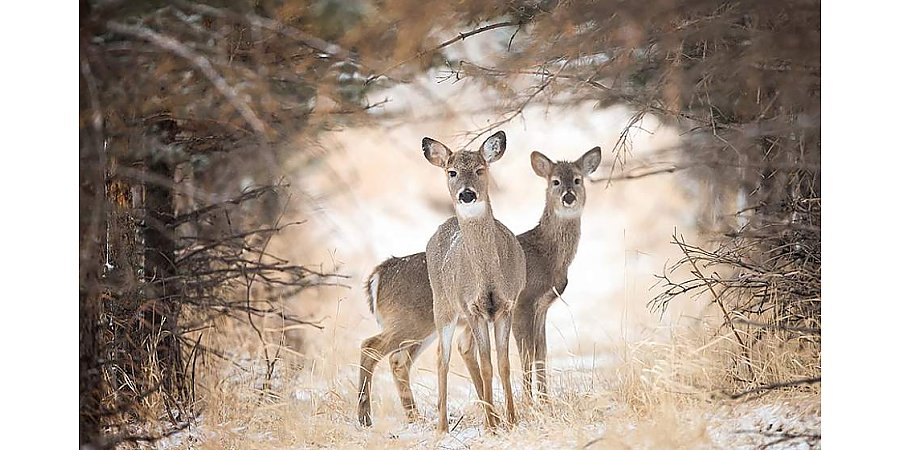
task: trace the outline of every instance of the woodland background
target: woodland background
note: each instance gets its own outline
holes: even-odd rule
[[[342,194],[366,179],[330,183],[345,167],[378,167],[374,182],[397,179],[397,166],[377,164],[389,147],[415,148],[422,136],[404,135],[403,144],[378,138],[411,121],[457,120],[446,141],[466,146],[497,130],[537,124],[552,111],[560,127],[595,129],[597,123],[572,119],[610,112],[604,143],[604,166],[594,176],[590,198],[604,197],[603,189],[666,182],[656,192],[692,185],[666,201],[690,231],[658,223],[672,258],[649,269],[659,277],[649,290],[634,285],[645,315],[667,325],[637,342],[622,342],[626,365],[587,373],[587,380],[560,378],[556,385],[582,395],[566,416],[529,416],[549,434],[558,425],[610,422],[615,413],[583,412],[604,402],[628,412],[626,423],[663,423],[659,412],[691,405],[774,397],[775,405],[802,403],[806,416],[817,417],[821,371],[821,11],[816,1],[723,2],[699,0],[635,2],[537,1],[270,1],[244,2],[81,1],[79,7],[79,443],[104,448],[126,445],[187,446],[216,442],[206,429],[241,422],[256,434],[249,441],[278,447],[380,445],[342,421],[352,388],[329,386],[309,401],[287,382],[294,377],[340,378],[340,370],[317,372],[318,355],[339,332],[340,289],[355,291],[371,264],[400,248],[376,249],[362,265],[317,244],[342,224],[320,231],[322,210],[345,211]],[[818,423],[798,431],[761,429],[761,444],[819,446]],[[608,425],[604,437],[629,446],[667,446],[660,436],[635,438]],[[298,425],[266,414],[277,410],[327,418],[332,429],[315,420]],[[699,318],[686,333],[670,318],[698,305]],[[674,443],[718,442],[705,425]],[[591,397],[595,380],[607,381],[611,399]],[[437,178],[420,160],[421,180]],[[414,132],[439,135],[447,129],[420,127]],[[475,446],[502,445],[502,438],[476,441]],[[390,382],[385,382],[381,402],[390,402]],[[565,150],[575,157],[595,144]],[[588,427],[579,445],[594,445]],[[454,98],[447,85],[469,90]],[[401,435],[397,447],[419,443]],[[666,423],[683,428],[682,419],[669,417]],[[247,446],[237,435],[231,446]]]

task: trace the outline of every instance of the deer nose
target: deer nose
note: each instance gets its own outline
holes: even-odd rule
[[[563,203],[568,206],[573,204],[576,200],[576,196],[570,191],[564,194],[562,198]]]
[[[459,200],[463,203],[471,203],[475,201],[477,196],[475,192],[468,188],[459,193]]]

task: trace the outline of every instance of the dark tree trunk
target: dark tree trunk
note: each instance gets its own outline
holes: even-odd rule
[[[102,381],[100,365],[97,356],[101,354],[101,347],[98,336],[101,306],[101,300],[97,286],[96,273],[87,274],[88,278],[82,280],[79,292],[79,439],[79,445],[94,441],[101,431],[100,414],[103,393],[101,386]]]
[[[150,151],[145,161],[145,167],[148,175],[144,190],[144,203],[145,217],[143,230],[144,248],[144,260],[145,300],[144,321],[154,330],[161,330],[156,347],[165,392],[180,397],[185,386],[182,357],[178,337],[178,322],[181,306],[177,279],[178,271],[175,261],[175,244],[173,224],[175,215],[173,193],[175,165],[167,150],[163,148]],[[164,146],[172,144],[177,133],[177,124],[170,119],[154,124],[155,134],[159,135],[159,142]]]
[[[79,445],[95,441],[101,432],[101,411],[104,395],[102,369],[100,362],[103,346],[100,336],[100,317],[103,305],[101,282],[101,276],[105,235],[99,231],[106,225],[106,197],[104,187],[105,156],[101,155],[99,138],[89,131],[82,134],[79,188],[79,208],[80,212],[79,229],[80,252],[79,259]]]

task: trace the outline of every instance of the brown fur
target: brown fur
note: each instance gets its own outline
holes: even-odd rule
[[[451,152],[442,144],[427,138],[422,140],[425,157],[433,164],[446,170],[448,187],[457,215],[444,222],[430,239],[426,248],[426,263],[433,296],[434,323],[438,336],[438,383],[439,411],[438,432],[447,432],[447,381],[452,337],[459,319],[463,320],[477,344],[478,361],[474,360],[471,340],[465,339],[468,348],[462,352],[485,411],[485,427],[494,428],[499,420],[493,404],[491,348],[488,325],[493,321],[499,373],[504,390],[509,424],[516,421],[511,385],[508,351],[512,309],[525,284],[525,257],[515,235],[493,217],[488,190],[489,180],[488,164],[497,161],[505,151],[505,134],[501,131],[491,136],[483,143],[479,152]],[[463,200],[467,191],[475,199],[469,203]]]
[[[601,156],[599,147],[594,147],[575,162],[553,162],[538,152],[532,153],[532,166],[535,172],[547,180],[545,207],[538,225],[517,237],[526,255],[527,267],[527,284],[514,309],[513,330],[523,367],[526,398],[532,396],[532,373],[536,373],[538,393],[546,397],[548,392],[546,381],[546,313],[557,297],[556,292],[562,295],[568,283],[567,275],[569,266],[575,257],[580,236],[580,220],[586,197],[584,178],[599,167]],[[568,191],[576,198],[569,207],[561,200]]]
[[[409,382],[409,368],[421,349],[435,333],[435,328],[431,303],[431,289],[428,282],[425,254],[420,253],[400,258],[389,258],[375,268],[364,286],[369,302],[370,308],[379,319],[380,325],[384,331],[363,341],[360,362],[359,401],[359,418],[361,425],[371,425],[370,408],[371,377],[376,364],[385,356],[390,355],[390,363],[399,394],[410,421],[416,419],[416,410]],[[417,301],[402,301],[406,299],[415,300],[427,297],[429,303],[425,306]],[[377,288],[372,296],[372,283],[377,280]],[[406,283],[411,279],[421,280],[421,283]]]

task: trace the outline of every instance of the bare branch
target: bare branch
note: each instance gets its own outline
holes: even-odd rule
[[[283,23],[250,13],[236,13],[223,9],[200,3],[189,2],[178,0],[179,6],[202,13],[223,18],[229,18],[240,21],[246,20],[252,25],[261,28],[265,28],[291,38],[316,51],[344,60],[352,59],[350,53],[338,45],[324,40]]]
[[[264,194],[275,191],[276,186],[265,186],[252,189],[241,194],[240,196],[211,205],[186,213],[180,215],[174,218],[170,226],[174,227],[195,220],[200,217],[222,209],[230,205],[238,205],[246,201],[258,198]]]
[[[143,26],[122,24],[111,20],[107,25],[108,29],[114,32],[148,41],[185,59],[200,71],[213,85],[239,112],[244,119],[261,138],[267,137],[266,127],[249,104],[242,100],[235,89],[217,71],[206,57],[197,53],[180,42],[170,37],[155,32]]]

